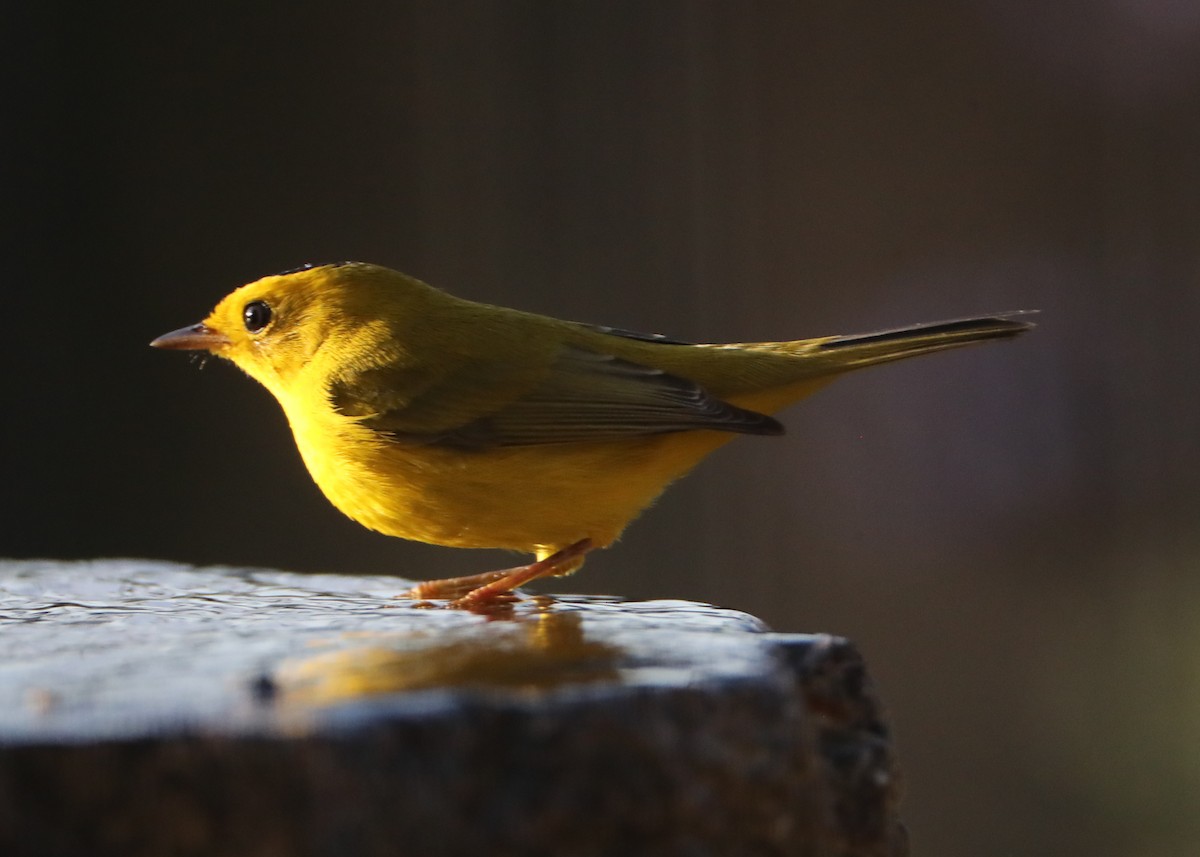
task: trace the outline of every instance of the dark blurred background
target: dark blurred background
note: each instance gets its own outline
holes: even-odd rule
[[[1200,302],[1200,10],[1186,3],[1092,0],[1059,7],[1022,0],[903,4],[744,2],[453,2],[116,5],[49,1],[5,5],[3,173],[3,553],[18,556],[147,556],[194,562],[435,577],[493,567],[509,557],[409,544],[370,533],[338,515],[307,479],[275,402],[231,368],[149,350],[152,336],[197,320],[233,286],[303,262],[361,259],[396,267],[465,297],[700,341],[799,338],[1000,310],[1041,308],[1040,328],[1020,340],[886,367],[849,378],[786,413],[787,438],[743,438],[703,465],[565,587],[642,598],[690,598],[753,611],[779,630],[839,632],[861,644],[889,702],[905,774],[915,852],[929,855],[1191,854],[1200,838],[1200,555],[1199,348],[1193,331]]]

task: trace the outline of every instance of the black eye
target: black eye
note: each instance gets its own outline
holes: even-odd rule
[[[244,323],[247,330],[252,333],[259,332],[269,324],[272,318],[271,308],[264,301],[254,301],[249,303],[244,307],[243,314]]]

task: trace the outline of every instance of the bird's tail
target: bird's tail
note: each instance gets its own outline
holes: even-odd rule
[[[846,372],[906,358],[988,341],[1013,338],[1034,326],[1026,319],[1037,311],[1015,311],[986,316],[921,324],[902,328],[855,335],[834,336],[793,341],[706,345],[705,350],[742,352],[737,362],[726,359],[708,362],[709,374],[702,374],[704,366],[693,358],[688,368],[699,383],[731,403],[756,412],[769,414],[816,391]]]
[[[1025,319],[1037,311],[1014,311],[987,316],[920,324],[901,328],[854,335],[835,336],[787,342],[770,342],[748,343],[735,347],[790,355],[804,358],[805,375],[820,376],[848,371],[928,353],[994,340],[1012,338],[1035,326]]]
[[[1033,324],[1025,319],[1037,311],[1014,311],[988,316],[920,324],[902,328],[855,335],[837,336],[789,344],[801,347],[795,350],[818,363],[829,362],[830,366],[847,371],[918,355],[994,340],[1012,338],[1032,328]],[[787,350],[787,344],[779,343],[780,350]]]

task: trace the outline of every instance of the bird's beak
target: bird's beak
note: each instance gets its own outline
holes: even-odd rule
[[[182,328],[163,335],[153,340],[150,345],[156,348],[179,350],[212,350],[229,344],[229,338],[201,323]]]

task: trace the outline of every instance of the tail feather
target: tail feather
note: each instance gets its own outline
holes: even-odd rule
[[[1036,314],[1036,311],[1014,311],[987,316],[929,323],[858,335],[838,336],[812,341],[810,355],[820,361],[825,355],[841,369],[849,370],[933,352],[992,340],[1012,338],[1035,326],[1022,318]]]

